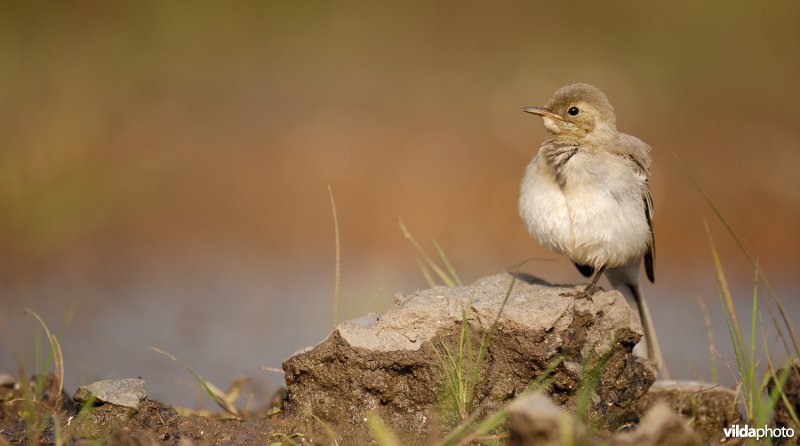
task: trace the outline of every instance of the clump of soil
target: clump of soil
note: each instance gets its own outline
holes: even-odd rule
[[[796,434],[800,431],[800,425],[794,422],[794,418],[791,414],[800,414],[800,359],[797,359],[791,364],[782,369],[778,370],[774,376],[781,377],[785,376],[785,382],[782,387],[786,400],[780,399],[777,404],[775,411],[775,421],[776,427],[792,429]],[[795,441],[795,445],[799,441],[796,436],[794,440],[783,438],[776,442],[776,444],[791,444],[790,441]],[[773,378],[768,384],[767,392],[772,392],[776,386],[776,382]]]
[[[76,404],[64,393],[58,399],[46,394],[32,404],[26,395],[31,395],[35,386],[27,382],[31,390],[25,391],[16,383],[0,387],[0,446],[5,441],[11,444],[55,444],[58,437],[67,445],[178,445],[185,446],[198,444],[265,445],[273,438],[273,431],[265,413],[255,413],[243,419],[236,419],[194,414],[182,415],[174,408],[157,401],[141,400],[138,410],[112,404],[101,404],[85,407]]]
[[[689,381],[658,381],[637,403],[638,412],[644,413],[661,401],[666,404],[689,421],[692,428],[706,443],[721,443],[726,441],[723,429],[735,424],[744,425],[745,423],[738,409],[738,392],[714,384]]]

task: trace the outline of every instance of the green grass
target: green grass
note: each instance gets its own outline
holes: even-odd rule
[[[777,374],[767,343],[767,335],[765,330],[761,329],[762,347],[761,358],[756,353],[756,341],[758,337],[757,322],[759,311],[759,284],[761,280],[761,270],[756,261],[750,320],[749,345],[745,341],[742,334],[742,327],[733,304],[733,299],[717,249],[707,225],[706,226],[709,236],[709,243],[717,275],[717,291],[736,360],[738,374],[737,378],[747,421],[758,426],[763,426],[772,414],[778,401],[788,401],[783,388],[794,361],[799,357],[789,354],[782,374]],[[764,372],[758,373],[757,368],[761,359],[767,362]],[[799,424],[797,415],[792,409],[791,405],[787,405],[794,422]],[[777,325],[778,337],[786,338],[781,326]],[[773,390],[766,395],[769,383],[774,383]],[[781,301],[775,296],[776,303]]]
[[[196,372],[188,365],[173,355],[161,349],[154,347],[149,347],[150,350],[165,356],[180,365],[194,377],[205,391],[217,405],[230,415],[237,418],[242,418],[242,414],[235,405],[235,401],[239,398],[241,386],[247,381],[247,377],[238,379],[233,383],[228,391],[224,392],[212,383],[204,378]]]
[[[479,377],[485,361],[487,351],[496,332],[499,321],[518,278],[515,271],[497,314],[488,331],[484,331],[479,343],[477,352],[473,350],[472,329],[469,322],[469,316],[472,311],[472,294],[468,300],[466,308],[462,308],[462,319],[459,340],[455,349],[448,348],[445,344],[440,344],[441,350],[437,352],[446,380],[444,399],[445,406],[454,410],[460,420],[466,419],[473,411],[475,394],[478,384]]]
[[[478,360],[473,353],[473,342],[468,317],[471,308],[472,300],[472,295],[468,302],[468,308],[462,309],[462,321],[459,339],[456,348],[452,349],[443,343],[435,351],[446,378],[444,397],[445,404],[448,412],[453,412],[459,420],[464,420],[472,413],[474,394],[476,388],[478,376],[483,365],[483,360]]]
[[[769,292],[772,301],[777,307],[781,318],[782,324],[778,322],[771,307],[767,301],[767,309],[770,315],[772,321],[784,346],[787,355],[792,356],[787,341],[787,334],[792,343],[795,358],[800,358],[800,343],[794,326],[788,317],[785,309],[757,259],[750,251],[743,238],[739,236],[728,221],[695,179],[684,167],[684,172],[696,190],[703,200],[712,211],[736,244],[740,251],[745,257],[751,265],[756,273],[757,280],[763,283]],[[715,266],[721,265],[718,254],[711,252],[715,260]],[[739,330],[738,326],[733,329]],[[782,332],[785,329],[787,333]]]
[[[716,273],[717,291],[737,365],[737,381],[747,421],[750,425],[761,426],[766,425],[780,400],[787,408],[794,423],[800,425],[797,414],[793,409],[783,389],[786,381],[796,361],[800,360],[800,346],[794,326],[788,317],[784,306],[767,277],[758,259],[750,251],[747,245],[694,178],[684,169],[685,173],[699,194],[712,211],[752,267],[754,273],[752,299],[750,318],[749,343],[745,342],[743,335],[743,328],[733,303],[733,298],[718,250],[707,222],[703,220]],[[767,344],[767,332],[763,325],[759,334],[758,319],[762,301],[768,313],[773,326],[788,358],[781,368],[782,372],[778,372]],[[759,285],[763,285],[767,290],[770,299],[763,299],[759,291]],[[760,356],[756,350],[756,344],[760,333],[762,349]],[[767,362],[763,370],[759,373],[758,368],[761,361]],[[775,314],[772,304],[778,309],[779,319]],[[771,384],[773,389],[767,391]]]
[[[54,405],[60,403],[61,394],[63,387],[64,368],[62,351],[58,340],[50,331],[48,327],[41,317],[32,310],[26,308],[24,313],[30,315],[36,319],[46,336],[50,349],[51,358],[53,366],[53,380],[50,391],[55,398]],[[37,367],[37,389],[43,390],[44,379],[48,375]],[[41,398],[41,393],[37,392],[37,396]]]
[[[399,446],[402,444],[395,434],[383,421],[376,413],[370,413],[367,418],[367,424],[373,437],[379,446]]]
[[[608,350],[591,368],[589,361],[585,361],[583,368],[584,373],[581,379],[581,383],[576,394],[575,407],[573,415],[576,420],[585,421],[592,401],[592,396],[596,390],[600,383],[600,379],[613,351],[613,347]]]

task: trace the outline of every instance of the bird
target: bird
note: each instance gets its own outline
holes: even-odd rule
[[[601,275],[605,274],[612,287],[621,292],[640,319],[645,338],[633,351],[654,361],[658,370],[666,371],[651,315],[640,286],[640,266],[642,262],[648,279],[654,283],[655,242],[653,220],[653,203],[649,189],[651,148],[639,138],[617,131],[615,110],[603,92],[592,84],[578,83],[557,89],[546,106],[526,107],[521,110],[541,117],[548,135],[527,167],[520,186],[519,213],[530,235],[541,245],[556,253],[566,255],[586,278],[594,275],[589,285],[579,291],[566,292],[561,295],[591,300]]]

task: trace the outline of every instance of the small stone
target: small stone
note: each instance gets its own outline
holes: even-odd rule
[[[509,405],[508,410],[509,416],[510,446],[559,446],[567,435],[576,441],[582,437],[585,430],[581,425],[576,423],[572,415],[564,411],[557,406],[547,397],[539,392],[531,395],[521,396]]]
[[[140,401],[148,397],[144,388],[144,380],[130,378],[126,379],[104,380],[95,382],[87,386],[80,387],[72,398],[77,402],[87,402],[93,397],[98,401],[139,410],[138,409]]]
[[[650,408],[641,421],[637,429],[631,432],[620,433],[613,436],[609,444],[613,446],[699,446],[707,443],[700,439],[699,435],[691,430],[688,426],[686,420],[677,414],[663,401],[659,401]]]
[[[16,381],[14,377],[8,374],[0,374],[0,387],[13,387]]]

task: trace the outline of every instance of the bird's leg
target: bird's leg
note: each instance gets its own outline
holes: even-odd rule
[[[597,270],[594,277],[589,285],[581,291],[572,291],[561,293],[561,296],[572,297],[578,299],[587,299],[592,302],[592,296],[596,290],[596,286],[599,279],[603,273],[606,268],[605,264]]]
[[[599,268],[589,286],[584,289],[584,293],[587,293],[589,298],[595,291],[597,283],[602,274],[603,274],[606,267],[604,264],[601,268]]]

